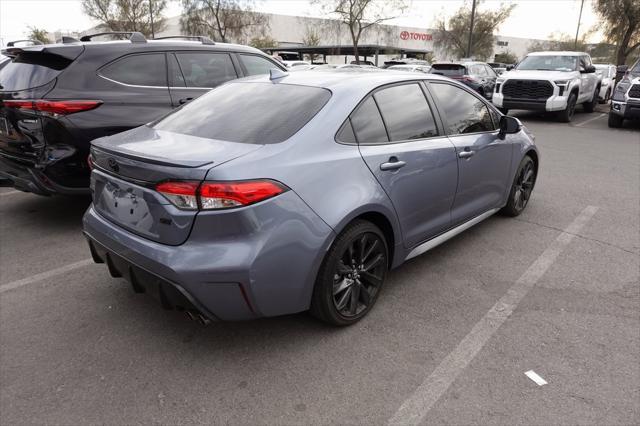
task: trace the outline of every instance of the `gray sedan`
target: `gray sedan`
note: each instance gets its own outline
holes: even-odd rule
[[[310,71],[288,75],[274,70],[270,76],[257,76],[227,83],[155,122],[123,133],[93,141],[91,154],[93,202],[84,217],[84,229],[94,261],[106,264],[112,276],[126,278],[136,292],[153,294],[167,309],[178,309],[205,323],[211,320],[241,320],[307,311],[333,325],[353,324],[369,312],[380,295],[388,270],[430,249],[497,212],[520,215],[532,195],[540,157],[528,130],[517,119],[501,115],[493,106],[465,86],[442,76],[397,72]]]

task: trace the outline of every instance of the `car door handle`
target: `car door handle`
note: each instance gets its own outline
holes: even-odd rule
[[[195,98],[192,97],[186,97],[188,98],[183,98],[178,101],[180,105],[182,105],[191,101]]]
[[[397,170],[405,166],[406,162],[397,160],[397,157],[394,156],[389,158],[389,161],[384,163],[380,164],[380,169],[383,171],[390,171]]]
[[[475,153],[475,151],[469,150],[464,150],[466,151],[462,151],[458,154],[459,158],[468,158],[472,157]]]

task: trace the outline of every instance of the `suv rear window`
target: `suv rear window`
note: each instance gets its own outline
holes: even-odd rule
[[[466,69],[463,65],[449,64],[434,64],[432,66],[431,73],[443,75],[448,76],[461,76],[466,73]]]
[[[73,61],[57,55],[47,54],[39,52],[23,52],[0,68],[0,91],[18,91],[38,87],[46,84],[50,82],[60,74]]]
[[[270,83],[238,83],[232,82],[213,90],[193,101],[156,123],[153,127],[158,130],[163,130],[200,137],[235,142],[255,144],[271,144],[281,142],[289,138],[304,126],[324,106],[331,96],[331,92],[324,88]]]

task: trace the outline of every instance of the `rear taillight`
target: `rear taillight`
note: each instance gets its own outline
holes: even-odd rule
[[[200,183],[192,181],[163,182],[156,186],[156,190],[161,193],[173,204],[178,208],[190,210],[205,210],[224,209],[250,205],[278,195],[288,190],[286,186],[271,180],[253,180],[251,181],[223,182],[206,182]]]
[[[476,82],[476,79],[473,77],[469,75],[463,75],[462,78],[463,81],[468,82]]]
[[[101,105],[103,101],[95,100],[5,100],[3,103],[5,107],[12,108],[17,108],[52,113],[61,115],[65,115],[94,109]]]

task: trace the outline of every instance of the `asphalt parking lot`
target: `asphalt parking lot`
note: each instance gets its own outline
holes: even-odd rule
[[[516,219],[495,216],[391,273],[375,309],[364,319],[351,328],[329,328],[305,314],[241,323],[215,323],[205,328],[178,313],[163,311],[153,299],[133,293],[126,281],[111,278],[105,266],[91,264],[79,221],[90,199],[45,198],[1,188],[0,199],[0,424],[176,423],[285,424],[568,424],[631,425],[640,421],[640,126],[629,122],[624,129],[608,129],[605,107],[592,114],[578,112],[572,124],[563,124],[532,113],[516,113],[536,136],[543,159],[535,193],[526,211]],[[540,387],[523,373],[533,370],[548,383]]]

